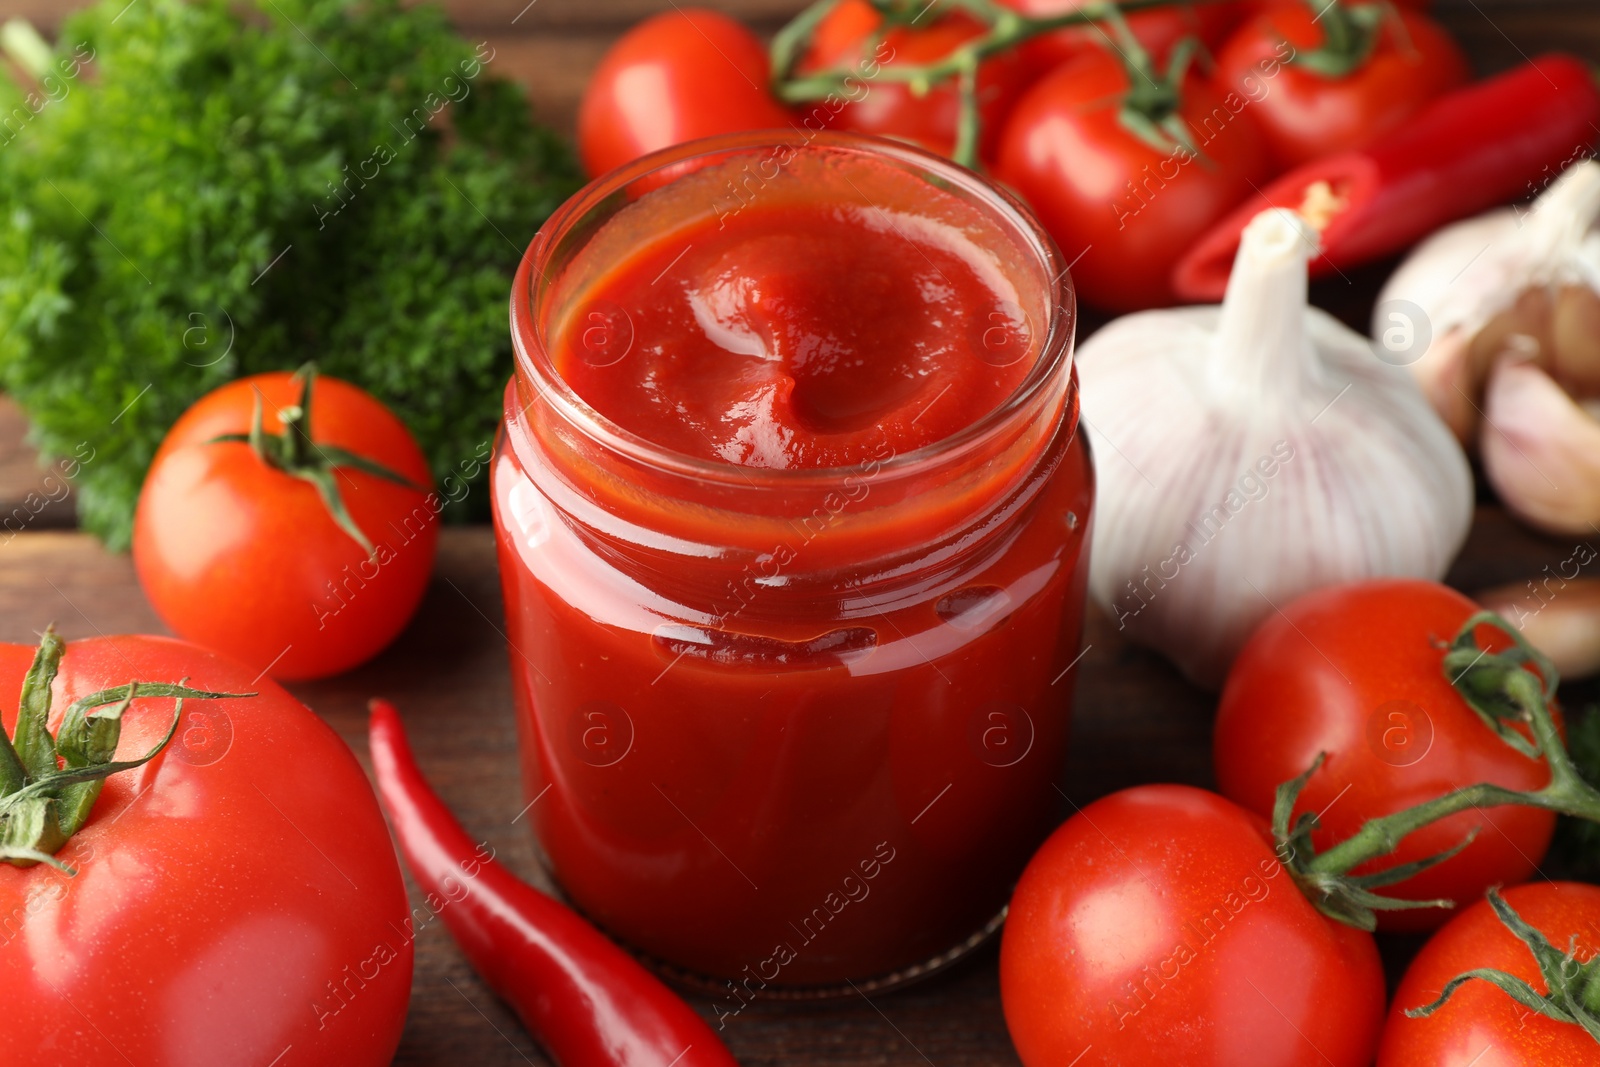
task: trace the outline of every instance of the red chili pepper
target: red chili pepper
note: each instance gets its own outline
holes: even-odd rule
[[[1365,149],[1315,160],[1283,175],[1207,232],[1174,268],[1173,287],[1187,301],[1216,301],[1222,298],[1243,227],[1268,205],[1301,210],[1322,231],[1322,252],[1309,264],[1313,277],[1362,264],[1402,250],[1443,225],[1534,192],[1576,156],[1586,154],[1600,129],[1600,92],[1586,63],[1570,56],[1552,52],[1516,69],[1442,96],[1400,128]]]
[[[494,990],[514,1007],[526,1026],[563,1067],[737,1067],[734,1059],[708,1025],[657,978],[573,911],[516,878],[472,841],[426,782],[414,759],[395,708],[385,700],[370,701],[369,741],[380,794],[418,887],[446,902],[439,914],[474,968]]]

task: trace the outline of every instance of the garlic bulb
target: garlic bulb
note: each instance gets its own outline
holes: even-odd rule
[[[1511,511],[1537,527],[1559,533],[1585,531],[1600,520],[1600,422],[1585,404],[1600,395],[1600,163],[1588,159],[1569,168],[1528,208],[1504,208],[1449,227],[1419,246],[1384,287],[1375,314],[1375,336],[1404,325],[1432,337],[1411,367],[1427,397],[1463,442],[1480,450],[1486,476]]]
[[[1092,595],[1121,629],[1170,656],[1193,681],[1219,686],[1240,647],[1259,622],[1295,596],[1320,586],[1382,576],[1441,577],[1463,540],[1472,514],[1472,483],[1465,456],[1404,371],[1379,361],[1368,341],[1307,303],[1307,261],[1315,246],[1314,232],[1293,212],[1273,208],[1246,227],[1223,305],[1143,312],[1118,319],[1088,339],[1079,350],[1083,422],[1095,448],[1098,484],[1090,582]]]

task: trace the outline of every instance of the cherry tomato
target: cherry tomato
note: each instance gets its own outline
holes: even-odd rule
[[[1374,1053],[1384,1009],[1384,979],[1372,936],[1326,918],[1312,907],[1279,863],[1263,827],[1253,816],[1215,794],[1185,786],[1157,785],[1128,789],[1095,802],[1060,827],[1032,859],[1015,890],[1001,944],[1001,994],[1007,1026],[1026,1067],[1114,1064],[1130,1067],[1305,1067],[1367,1067]]]
[[[201,398],[170,430],[150,467],[136,513],[132,553],[141,585],[161,619],[178,634],[280,679],[314,678],[345,671],[377,654],[406,626],[426,588],[436,551],[439,505],[426,460],[405,426],[374,397],[353,385],[326,377],[316,378],[310,415],[310,460],[343,449],[413,482],[405,486],[348,465],[335,465],[331,477],[354,523],[373,545],[371,553],[337,521],[312,482],[267,464],[248,443],[212,439],[247,433],[259,391],[266,434],[283,432],[282,413],[300,402],[303,379],[277,371],[236,380]]]
[[[1136,136],[1118,120],[1130,83],[1122,61],[1104,49],[1094,49],[1064,63],[1023,95],[1008,121],[999,146],[996,175],[1021,193],[1073,263],[1072,274],[1080,298],[1114,312],[1171,304],[1176,299],[1168,277],[1177,258],[1222,215],[1242,201],[1267,175],[1266,153],[1246,102],[1235,96],[1224,98],[1197,77],[1186,80],[1178,113],[1198,152],[1177,144],[1163,151]]]
[[[3,1060],[9,1064],[137,1064],[141,1067],[214,1067],[220,1063],[286,1067],[381,1067],[393,1058],[407,1014],[413,960],[411,915],[393,846],[366,777],[348,748],[320,718],[255,670],[170,638],[130,636],[70,642],[52,686],[52,733],[73,701],[131,681],[171,683],[256,697],[185,701],[174,739],[151,763],[109,776],[83,827],[55,855],[76,872],[75,877],[46,866],[0,866],[0,999],[6,1014]],[[116,759],[137,759],[156,746],[173,720],[173,699],[140,697],[125,710]],[[15,702],[34,649],[0,644],[0,703],[8,733],[15,731]]]
[[[961,11],[943,15],[934,5],[913,28],[900,27],[889,30],[879,45],[870,42],[883,18],[866,0],[844,0],[819,23],[809,49],[796,68],[802,74],[828,68],[854,71],[855,81],[848,99],[817,102],[800,108],[812,125],[898,138],[947,155],[955,148],[960,104],[955,80],[940,81],[923,96],[916,95],[908,85],[879,80],[876,72],[884,66],[931,64],[943,59],[962,44],[984,33],[984,26]],[[1027,80],[1027,70],[1020,56],[1014,51],[996,55],[980,65],[977,83],[981,129],[980,153],[989,158],[1004,119]]]
[[[1529,950],[1497,917],[1486,900],[1478,902],[1455,917],[1432,937],[1410,965],[1398,989],[1382,1038],[1377,1067],[1573,1067],[1600,1062],[1600,1044],[1577,1025],[1551,1019],[1527,1008],[1487,982],[1471,981],[1457,988],[1447,1002],[1427,1018],[1409,1019],[1403,1012],[1433,1003],[1449,980],[1477,967],[1500,970],[1522,979],[1542,994],[1548,990]],[[1558,951],[1566,952],[1575,937],[1579,960],[1588,960],[1600,951],[1600,887],[1570,882],[1543,882],[1510,888],[1503,893],[1505,901],[1527,923],[1541,932]]]
[[[1270,816],[1277,784],[1302,775],[1321,751],[1328,759],[1300,796],[1295,813],[1317,813],[1322,825],[1312,842],[1320,851],[1354,834],[1366,820],[1414,806],[1466,785],[1486,781],[1521,791],[1536,790],[1549,783],[1549,767],[1510,748],[1478,717],[1443,674],[1443,647],[1479,608],[1464,596],[1436,583],[1417,580],[1384,580],[1318,590],[1287,604],[1254,633],[1234,663],[1222,694],[1215,730],[1214,756],[1219,791],[1247,809]],[[1406,836],[1392,856],[1357,870],[1364,873],[1442,853],[1476,830],[1477,838],[1461,854],[1380,893],[1406,899],[1478,900],[1490,885],[1519,883],[1530,877],[1549,846],[1555,823],[1554,813],[1516,805],[1458,813]],[[1428,909],[1379,912],[1381,929],[1431,930],[1449,919],[1451,911]]]
[[[636,25],[607,51],[585,89],[578,112],[579,154],[590,177],[596,177],[651,152],[697,138],[740,131],[791,126],[794,118],[768,92],[770,65],[766,49],[754,33],[734,19],[711,10],[675,7]]]
[[[1164,66],[1174,46],[1184,37],[1193,37],[1209,47],[1217,47],[1248,12],[1245,3],[1211,2],[1198,5],[1174,4],[1133,11],[1124,16],[1130,31],[1158,63]],[[1055,66],[1090,47],[1099,47],[1116,39],[1110,26],[1070,26],[1024,41],[1019,50],[1035,76],[1042,76]],[[1090,0],[1000,0],[1001,6],[1035,18],[1045,18],[1068,13],[1084,7]]]
[[[1434,98],[1466,81],[1469,72],[1464,53],[1440,25],[1416,11],[1394,11],[1385,18],[1372,51],[1360,67],[1344,77],[1331,78],[1293,62],[1274,63],[1290,53],[1303,56],[1324,44],[1324,32],[1311,5],[1295,2],[1272,5],[1236,31],[1219,52],[1215,82],[1253,99],[1252,109],[1277,164],[1284,169],[1319,157],[1361,147],[1401,124]],[[1266,76],[1262,64],[1271,64],[1276,73]]]

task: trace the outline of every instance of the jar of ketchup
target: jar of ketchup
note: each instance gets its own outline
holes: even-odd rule
[[[600,178],[557,210],[523,256],[510,303],[516,362],[491,478],[528,813],[554,879],[575,905],[623,944],[687,976],[710,980],[723,1018],[760,994],[879,988],[932,972],[996,930],[1015,879],[1056,819],[1083,613],[1093,485],[1087,442],[1078,434],[1072,286],[1057,249],[1019,202],[952,162],[896,143],[843,134],[766,131],[680,145]]]

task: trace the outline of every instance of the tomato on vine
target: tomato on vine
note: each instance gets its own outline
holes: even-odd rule
[[[909,10],[902,21],[890,21],[867,0],[843,0],[822,18],[794,72],[799,79],[822,70],[842,70],[854,79],[836,106],[827,98],[803,110],[831,128],[898,138],[946,155],[954,153],[959,132],[960,112],[959,87],[955,79],[943,80],[920,93],[910,85],[881,77],[887,67],[935,64],[985,32],[985,26],[966,13],[930,2]],[[1016,51],[1006,51],[983,60],[977,69],[976,90],[981,136],[978,150],[985,159],[991,155],[1001,124],[1027,80],[1025,65]]]
[[[158,614],[174,632],[277,678],[315,678],[346,671],[379,653],[406,626],[425,593],[436,551],[440,505],[426,460],[406,426],[377,399],[350,383],[323,377],[310,366],[297,373],[275,372],[235,380],[205,396],[175,422],[151,464],[135,515],[133,555],[141,586]]]
[[[1399,987],[1381,1041],[1377,1067],[1571,1067],[1600,1061],[1600,887],[1573,882],[1543,882],[1515,887],[1472,905],[1438,931],[1411,963]]]
[[[1222,794],[1265,817],[1272,812],[1279,784],[1303,773],[1322,752],[1327,760],[1301,791],[1295,813],[1316,813],[1320,825],[1312,840],[1320,851],[1355,834],[1368,819],[1393,814],[1478,781],[1520,791],[1538,790],[1552,780],[1546,760],[1519,750],[1488,726],[1455,686],[1446,670],[1448,643],[1479,608],[1464,596],[1437,583],[1418,580],[1383,580],[1318,590],[1289,603],[1266,621],[1243,648],[1225,683],[1216,720],[1214,754],[1218,787]],[[1412,900],[1476,901],[1491,885],[1520,883],[1530,877],[1547,850],[1556,823],[1553,811],[1508,805],[1463,811],[1421,828],[1399,843],[1393,854],[1358,870],[1363,874],[1424,860],[1472,839],[1460,853],[1389,888],[1390,896]],[[1430,908],[1387,912],[1379,920],[1383,929],[1434,929],[1451,916],[1447,910]],[[1510,645],[1503,636],[1485,632],[1486,647],[1500,650]]]
[[[1073,277],[1079,297],[1106,310],[1131,311],[1175,302],[1169,277],[1173,263],[1218,219],[1242,201],[1269,173],[1266,151],[1246,100],[1225,97],[1187,71],[1181,54],[1165,75],[1157,75],[1136,45],[1123,44],[1124,60],[1106,48],[1090,49],[1064,63],[1030,89],[1016,105],[1001,136],[995,176],[1021,193],[1073,263]]]
[[[769,67],[766,49],[751,30],[725,14],[700,8],[675,8],[635,25],[608,50],[585,89],[578,114],[578,151],[588,175],[596,177],[653,151],[698,138],[753,129],[788,128],[796,120],[768,91]]]
[[[1466,82],[1469,72],[1464,53],[1440,25],[1424,14],[1378,2],[1353,3],[1348,0],[1307,0],[1273,4],[1240,27],[1218,52],[1216,83],[1242,93],[1261,93],[1252,108],[1277,164],[1283,169],[1317,158],[1361,147],[1392,130],[1442,93]],[[1294,54],[1271,79],[1262,79],[1260,63],[1283,50],[1286,42]]]
[[[1134,37],[1156,62],[1164,64],[1180,41],[1191,36],[1210,48],[1219,47],[1228,34],[1249,12],[1250,4],[1237,2],[1212,2],[1193,4],[1177,3],[1131,11],[1124,17]],[[1018,51],[1035,76],[1045,75],[1056,65],[1074,57],[1086,48],[1102,46],[1108,39],[1104,29],[1093,26],[1076,26],[1045,33],[1024,42]],[[1045,18],[1085,8],[1091,0],[999,0],[1001,6],[1035,18]]]
[[[1459,624],[1427,645],[1446,680],[1478,717],[1477,728],[1508,749],[1543,757],[1548,783],[1525,791],[1486,782],[1459,783],[1409,808],[1376,816],[1324,849],[1317,840],[1330,806],[1305,811],[1304,797],[1328,758],[1319,752],[1301,774],[1276,785],[1268,821],[1215,794],[1183,786],[1147,786],[1122,791],[1087,807],[1057,831],[1029,864],[1014,895],[1001,947],[1001,1001],[1017,1048],[1028,1067],[1073,1063],[1093,1047],[1105,1061],[1183,1067],[1221,1067],[1225,1064],[1370,1064],[1383,1008],[1383,983],[1372,938],[1380,914],[1450,906],[1450,900],[1415,900],[1392,891],[1462,854],[1463,841],[1411,862],[1393,863],[1397,845],[1464,812],[1519,805],[1600,822],[1600,791],[1585,782],[1568,753],[1552,712],[1554,670],[1503,619],[1468,607],[1465,618],[1441,610],[1438,625]],[[1532,990],[1518,977],[1475,970],[1469,978],[1500,986],[1524,1005],[1600,1036],[1600,961],[1562,956],[1502,910],[1501,917],[1537,957],[1549,990]],[[1286,720],[1306,717],[1319,693],[1357,684],[1320,673],[1273,710]],[[1273,664],[1291,676],[1310,659],[1304,652]],[[1394,1065],[1466,1062],[1407,1056]]]
[[[1025,1067],[1065,1067],[1093,1049],[1091,1062],[1172,1067],[1300,1067],[1311,1062],[1339,1067],[1368,1067],[1376,1045],[1384,1009],[1384,979],[1373,937],[1318,913],[1279,861],[1264,823],[1227,800],[1190,786],[1154,785],[1125,790],[1090,804],[1056,831],[1030,862],[1014,893],[1001,944],[1001,997],[1007,1025]]]

